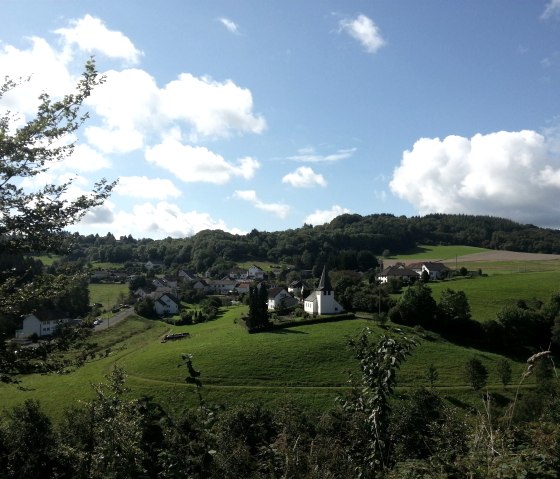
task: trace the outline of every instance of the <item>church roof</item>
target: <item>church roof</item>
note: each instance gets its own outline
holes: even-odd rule
[[[322,274],[317,290],[322,291],[331,291],[333,290],[328,274],[326,270],[326,265],[323,270]]]

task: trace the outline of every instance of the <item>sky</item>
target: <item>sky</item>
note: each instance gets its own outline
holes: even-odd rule
[[[208,228],[239,234],[258,231],[277,231],[325,223],[342,213],[372,214],[383,213],[410,216],[443,213],[494,215],[549,228],[560,228],[560,0],[473,0],[466,2],[443,0],[283,0],[168,0],[157,2],[145,0],[0,0],[0,76],[30,79],[0,98],[0,111],[18,112],[19,124],[32,117],[42,91],[56,98],[71,91],[91,56],[105,80],[85,103],[91,117],[78,132],[73,156],[52,166],[46,173],[20,184],[29,189],[73,179],[67,198],[87,192],[100,177],[119,181],[110,198],[70,229],[81,233],[158,239],[186,237]]]

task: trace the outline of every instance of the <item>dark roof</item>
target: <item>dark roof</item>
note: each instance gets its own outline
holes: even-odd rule
[[[285,288],[279,287],[275,287],[277,288],[272,288],[268,290],[268,298],[270,299],[274,299],[280,292],[285,291]]]
[[[332,291],[333,289],[325,266],[323,270],[319,284],[317,290],[322,291]]]
[[[68,313],[66,312],[54,310],[40,310],[33,313],[40,321],[50,321],[55,320],[68,319]],[[28,316],[30,315],[25,315]]]
[[[428,269],[436,271],[445,271],[449,269],[445,264],[437,262],[426,262],[422,264]]]
[[[393,276],[395,277],[418,276],[417,272],[409,268],[401,266],[390,266],[385,269],[379,274],[376,276]]]

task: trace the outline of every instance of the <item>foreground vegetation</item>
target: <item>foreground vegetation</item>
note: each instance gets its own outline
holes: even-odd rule
[[[395,395],[397,372],[416,356],[416,341],[401,334],[395,336],[379,335],[367,328],[348,342],[356,366],[352,389],[338,392],[339,401],[321,413],[305,411],[289,402],[273,407],[261,402],[247,401],[220,412],[209,403],[200,371],[191,354],[181,354],[180,371],[196,399],[194,405],[173,416],[152,398],[126,399],[126,372],[118,366],[110,370],[103,384],[94,384],[86,398],[70,409],[66,407],[55,426],[40,404],[30,399],[8,411],[0,422],[0,477],[64,477],[87,478],[115,477],[210,478],[337,478],[468,477],[472,478],[525,477],[554,477],[560,465],[558,450],[560,397],[557,381],[549,373],[548,353],[535,355],[524,372],[525,378],[534,371],[537,376],[537,394],[523,393],[509,400],[501,393],[476,395],[476,402],[485,404],[486,414],[474,414],[444,401],[438,390],[422,388]],[[176,401],[182,400],[176,385]]]

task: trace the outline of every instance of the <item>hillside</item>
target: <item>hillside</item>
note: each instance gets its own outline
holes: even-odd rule
[[[368,270],[377,266],[377,258],[381,256],[416,253],[419,245],[462,245],[466,247],[532,253],[560,254],[560,231],[516,223],[507,219],[482,216],[436,214],[410,218],[385,214],[362,216],[355,214],[343,214],[327,224],[318,226],[306,225],[296,229],[272,232],[253,230],[245,235],[236,235],[219,230],[204,230],[191,237],[177,239],[167,238],[163,240],[140,239],[124,236],[118,239],[111,235],[68,236],[69,259],[83,258],[89,261],[118,263],[133,262],[160,261],[167,267],[186,266],[200,272],[210,271],[217,274],[235,263],[251,261],[265,261],[279,266],[290,265],[298,269],[322,269],[323,264],[332,269]]]

